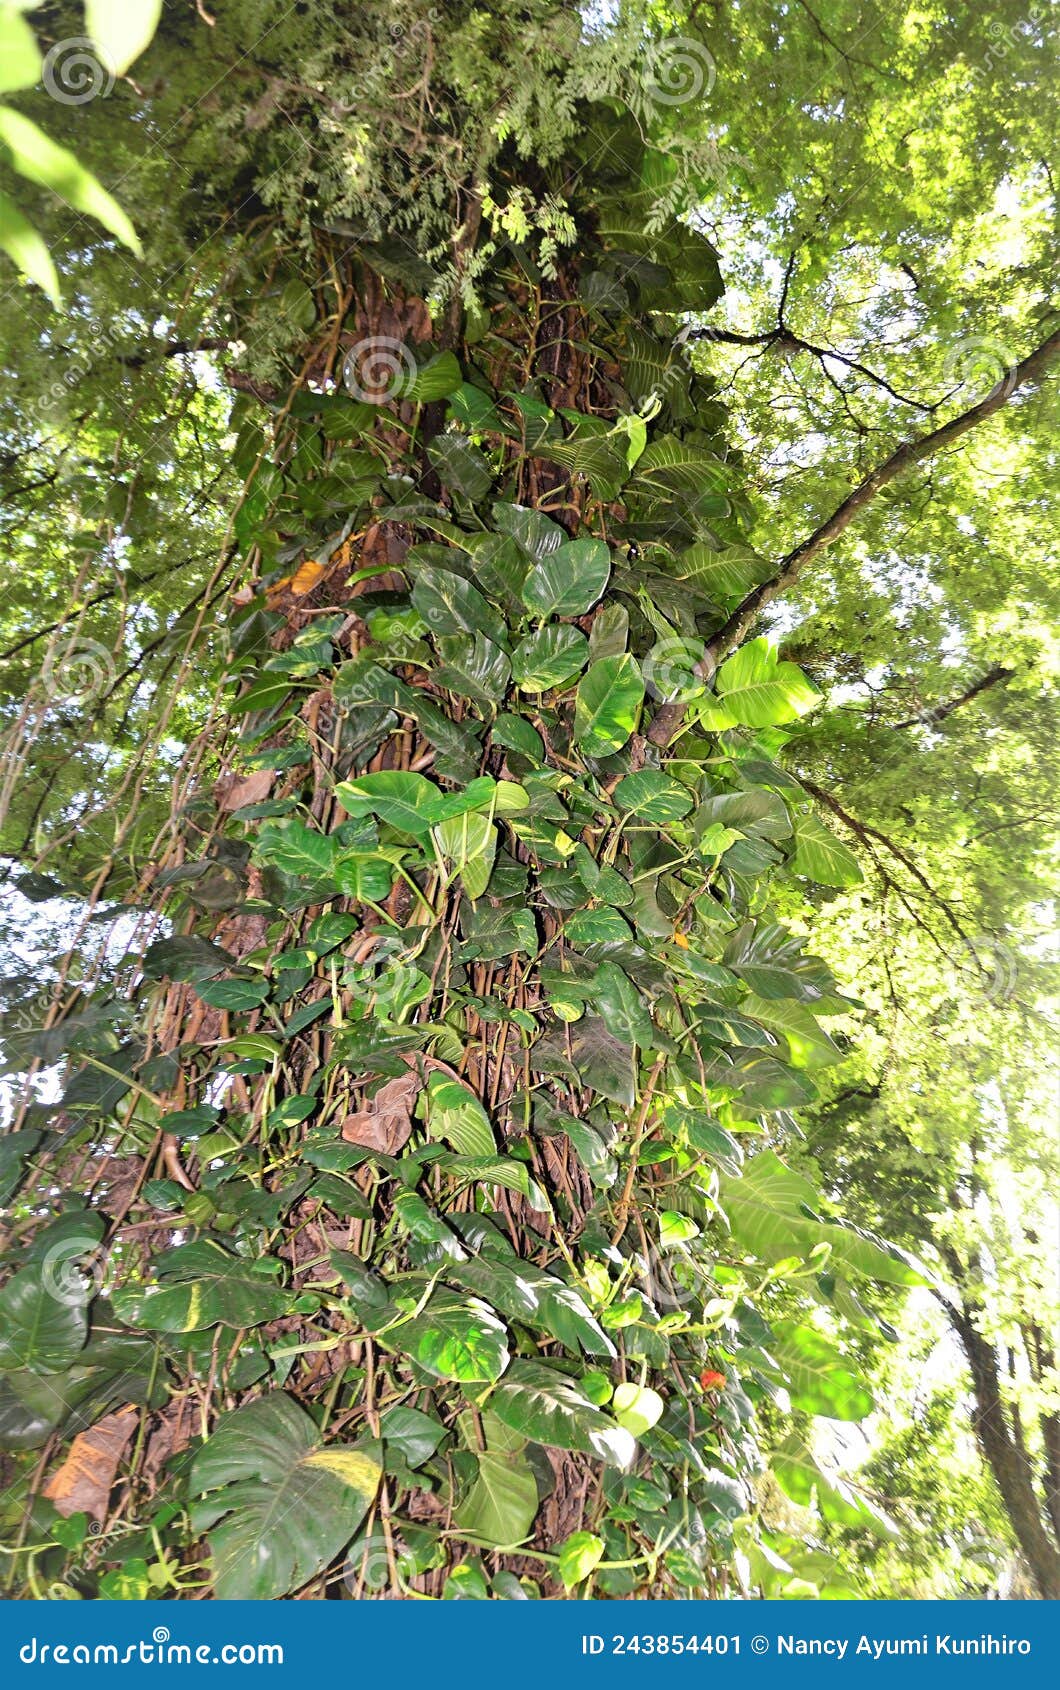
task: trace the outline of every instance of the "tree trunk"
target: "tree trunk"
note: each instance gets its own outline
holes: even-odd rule
[[[997,1484],[1020,1548],[1043,1599],[1060,1600],[1060,1554],[1047,1529],[1027,1457],[1013,1438],[1006,1418],[994,1348],[975,1327],[975,1311],[963,1301],[959,1309],[950,1307],[950,1315],[965,1352],[972,1377],[976,1403],[976,1436]]]

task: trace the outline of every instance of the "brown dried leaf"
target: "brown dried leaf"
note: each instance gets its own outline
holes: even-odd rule
[[[349,1114],[342,1124],[341,1135],[344,1140],[389,1155],[396,1155],[404,1146],[412,1132],[411,1113],[415,1100],[424,1083],[415,1071],[411,1069],[405,1074],[385,1083],[362,1111]]]
[[[127,1406],[105,1417],[89,1430],[76,1436],[63,1463],[49,1479],[43,1493],[65,1518],[80,1511],[101,1522],[105,1517],[119,1462],[132,1437],[138,1418],[138,1410],[132,1406]]]
[[[275,770],[260,769],[238,779],[230,775],[222,778],[216,785],[215,795],[222,811],[232,811],[261,802],[268,798],[275,780]]]

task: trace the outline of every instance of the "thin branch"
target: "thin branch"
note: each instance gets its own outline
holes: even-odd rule
[[[971,702],[982,693],[995,685],[1006,682],[1016,672],[997,663],[963,692],[944,704],[934,706],[918,714],[891,725],[895,729],[903,729],[915,726],[933,726],[949,717],[956,710]]]
[[[804,540],[779,561],[775,573],[748,595],[707,643],[696,672],[700,679],[709,679],[721,659],[739,645],[763,609],[798,579],[804,569],[841,535],[857,515],[875,499],[881,491],[915,465],[929,459],[997,412],[1017,390],[1040,377],[1060,352],[1060,329],[1015,366],[986,398],[933,431],[901,445],[854,489],[838,508]],[[676,700],[661,706],[650,725],[647,736],[654,744],[668,745],[683,722],[687,704]]]

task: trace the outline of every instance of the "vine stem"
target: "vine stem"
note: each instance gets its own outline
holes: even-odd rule
[[[637,1167],[639,1150],[643,1141],[650,1107],[655,1088],[666,1061],[665,1055],[661,1054],[657,1059],[649,1078],[635,1126],[630,1152],[630,1163],[622,1193],[617,1206],[617,1226],[611,1240],[612,1248],[616,1248],[625,1231]]]

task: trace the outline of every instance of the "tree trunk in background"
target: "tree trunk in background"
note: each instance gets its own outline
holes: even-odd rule
[[[1026,1454],[1013,1437],[1005,1415],[995,1351],[975,1326],[975,1311],[965,1302],[959,1309],[949,1308],[950,1316],[961,1341],[972,1376],[976,1405],[976,1436],[994,1476],[1018,1542],[1043,1599],[1060,1600],[1060,1554],[1044,1523],[1043,1512]]]

